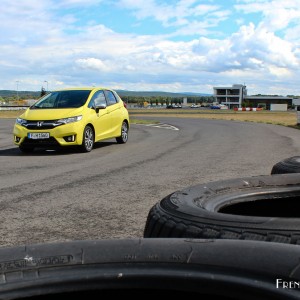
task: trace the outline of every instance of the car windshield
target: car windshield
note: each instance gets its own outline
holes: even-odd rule
[[[52,92],[46,95],[42,98],[35,104],[31,107],[31,109],[35,109],[39,108],[46,109],[50,109],[73,108],[77,108],[83,106],[87,100],[88,97],[90,93],[90,90],[69,90],[67,91],[60,91]]]

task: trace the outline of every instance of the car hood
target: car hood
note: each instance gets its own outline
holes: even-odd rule
[[[28,120],[54,120],[64,118],[77,116],[81,114],[82,114],[83,109],[81,106],[80,108],[76,108],[58,109],[28,109],[19,117]]]

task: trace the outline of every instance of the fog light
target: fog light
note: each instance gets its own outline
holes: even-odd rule
[[[14,136],[15,142],[19,143],[21,139],[20,137],[16,136]]]
[[[74,142],[75,140],[76,135],[71,135],[69,136],[65,136],[64,139],[66,142]]]

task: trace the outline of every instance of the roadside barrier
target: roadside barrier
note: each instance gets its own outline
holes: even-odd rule
[[[234,108],[234,111],[260,111],[264,109],[262,108],[256,108],[248,107],[245,107],[241,108]]]

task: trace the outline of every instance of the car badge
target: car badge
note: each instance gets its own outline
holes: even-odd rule
[[[40,121],[38,122],[37,123],[37,127],[42,127],[42,126],[44,122]]]

